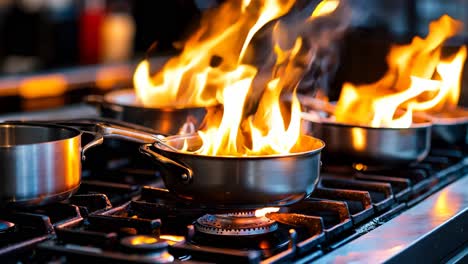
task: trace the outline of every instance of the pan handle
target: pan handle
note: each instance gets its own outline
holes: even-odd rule
[[[167,144],[164,140],[164,136],[150,133],[125,127],[110,124],[98,123],[97,128],[98,133],[102,134],[104,138],[111,138],[124,140],[143,144],[156,143],[165,147],[166,148],[179,153],[179,150]]]
[[[163,164],[164,165],[170,165],[175,167],[181,171],[182,172],[179,177],[180,177],[181,181],[186,184],[190,182],[192,180],[193,174],[193,170],[190,168],[179,163],[160,154],[156,152],[151,149],[152,144],[143,144],[145,145],[140,146],[140,152],[148,156],[158,162]]]
[[[104,138],[102,134],[88,131],[83,131],[81,132],[93,135],[94,135],[94,139],[83,147],[81,153],[81,157],[83,161],[87,159],[86,158],[85,154],[89,149],[102,144],[104,142]]]
[[[111,124],[103,123],[96,124],[98,133],[102,134],[105,138],[109,138],[118,139],[134,142],[143,144],[152,143],[156,142],[161,140],[158,135],[145,132],[136,130],[126,127]]]

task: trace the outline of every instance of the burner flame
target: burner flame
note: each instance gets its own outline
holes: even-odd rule
[[[183,236],[165,235],[160,235],[159,239],[166,240],[170,246],[171,245],[172,245],[185,241],[185,237]]]
[[[255,217],[263,217],[268,213],[277,212],[281,209],[278,207],[269,207],[265,208],[259,209],[255,211]]]
[[[148,236],[135,236],[130,240],[130,244],[133,245],[148,245],[156,243],[159,241],[157,238]]]

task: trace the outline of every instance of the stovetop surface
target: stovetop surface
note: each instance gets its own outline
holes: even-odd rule
[[[390,263],[406,263],[417,260],[427,260],[431,262],[446,263],[450,258],[443,255],[444,253],[465,245],[467,237],[466,228],[468,217],[468,197],[467,193],[468,177],[465,177],[431,196],[417,205],[385,223],[373,222],[380,227],[358,238],[351,243],[345,245],[319,259],[319,263],[380,263],[386,261]],[[359,229],[366,229],[366,224]]]
[[[123,153],[103,147],[88,154],[88,161],[84,164],[82,184],[78,192],[66,201],[37,208],[21,209],[3,209],[0,214],[0,258],[14,262],[37,263],[48,262],[59,263],[93,261],[104,262],[135,263],[181,262],[214,263],[226,260],[238,263],[281,263],[288,262],[359,263],[410,260],[419,257],[421,252],[431,249],[431,259],[440,260],[453,253],[454,248],[466,242],[468,195],[467,187],[468,160],[462,151],[434,149],[426,160],[418,164],[396,170],[361,171],[339,168],[324,168],[319,186],[308,199],[286,207],[268,216],[277,221],[278,227],[267,234],[224,236],[203,233],[198,230],[196,220],[207,214],[226,213],[210,211],[181,202],[165,189],[157,167],[135,153]],[[452,242],[444,243],[448,239]]]

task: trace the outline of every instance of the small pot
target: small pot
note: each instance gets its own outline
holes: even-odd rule
[[[38,205],[65,199],[71,196],[79,188],[81,177],[81,162],[86,150],[103,142],[103,138],[98,135],[82,149],[81,144],[82,131],[71,127],[41,123],[9,122],[0,124],[0,204],[5,205],[23,206]]]
[[[206,156],[177,151],[181,147],[186,139],[189,146],[196,148],[201,142],[200,137],[196,134],[163,138],[161,136],[109,125],[99,124],[101,133],[107,138],[117,138],[142,143],[150,143],[141,146],[140,151],[164,168],[162,175],[166,187],[183,200],[208,208],[247,209],[260,208],[268,206],[281,206],[294,203],[310,195],[318,182],[320,166],[320,153],[325,145],[322,141],[312,137],[303,135],[301,139],[302,145],[307,151],[282,155],[242,157],[216,156]]]
[[[170,135],[179,134],[182,130],[189,133],[197,131],[203,120],[206,114],[206,107],[178,108],[155,108],[145,107],[137,103],[135,92],[129,89],[110,92],[103,96],[92,95],[86,98],[86,102],[98,106],[103,117],[115,119],[144,126],[152,129],[164,135]]]

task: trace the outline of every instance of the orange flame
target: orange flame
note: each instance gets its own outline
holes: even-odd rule
[[[410,45],[393,46],[387,58],[389,69],[382,79],[373,84],[357,86],[349,83],[344,84],[335,112],[336,122],[348,123],[376,127],[390,127],[401,128],[410,127],[413,121],[413,111],[435,112],[444,111],[455,108],[458,102],[460,91],[461,73],[467,52],[466,47],[460,48],[454,57],[447,59],[443,59],[441,53],[443,44],[445,40],[457,34],[462,29],[462,23],[444,15],[438,20],[430,24],[428,36],[424,39],[415,37]]]
[[[245,103],[249,89],[253,79],[245,78],[225,87],[222,97],[230,100],[223,100],[224,112],[222,117],[211,115],[210,118],[216,121],[221,118],[219,125],[215,124],[210,124],[206,130],[199,132],[203,142],[203,146],[196,152],[205,155],[253,155],[284,154],[289,153],[299,140],[301,117],[300,119],[301,108],[299,102],[295,96],[293,96],[290,121],[287,129],[281,112],[280,95],[283,88],[279,78],[274,79],[268,82],[267,87],[261,99],[256,113],[247,119],[242,119],[243,113],[242,109]],[[302,42],[299,37],[291,52],[297,52]],[[247,146],[246,142],[251,142],[251,149]],[[278,59],[283,57],[278,54]]]
[[[336,10],[340,2],[337,0],[330,0],[326,1],[323,1],[318,4],[311,16],[311,18],[322,16],[329,14]]]
[[[257,209],[255,212],[255,216],[258,217],[263,217],[268,213],[277,212],[281,209],[278,207],[265,207],[267,208]]]
[[[182,151],[205,155],[239,156],[281,154],[289,153],[299,145],[301,117],[301,107],[291,83],[299,79],[306,66],[301,66],[314,59],[309,45],[305,45],[299,29],[293,38],[289,39],[288,30],[280,27],[280,21],[272,23],[272,44],[276,58],[272,63],[276,62],[268,79],[264,82],[265,74],[260,77],[260,69],[244,61],[252,61],[256,54],[251,42],[259,31],[268,23],[288,13],[293,7],[295,0],[245,0],[241,1],[229,1],[202,18],[201,28],[185,43],[181,54],[169,60],[162,70],[152,77],[149,72],[150,64],[146,61],[141,62],[134,75],[134,84],[138,98],[144,106],[161,108],[168,107],[183,107],[206,106],[221,104],[223,109],[209,110],[205,122],[205,126],[199,134],[203,144],[198,148],[184,144]],[[315,18],[329,15],[340,5],[338,0],[324,0],[311,15],[303,18],[303,25],[294,25],[298,27],[313,22]],[[283,105],[280,99],[283,92],[293,93],[293,99],[289,109]],[[256,78],[263,80],[261,91],[259,96],[253,87]],[[245,110],[254,104],[253,111]]]
[[[201,27],[185,44],[182,53],[168,61],[162,70],[153,77],[150,77],[150,69],[148,61],[141,62],[137,68],[134,77],[134,85],[138,98],[144,106],[160,108],[169,107],[188,107],[214,105],[218,103],[216,96],[217,91],[224,89],[226,82],[226,75],[234,71],[239,73],[240,69],[235,68],[244,66],[239,63],[246,55],[250,41],[258,30],[268,22],[286,13],[292,6],[295,0],[273,0],[261,1],[243,0],[240,6],[236,1],[229,1],[213,13],[208,13],[203,17]],[[217,67],[212,66],[212,59],[222,56],[221,64]],[[249,69],[247,78],[252,79],[257,72]]]

